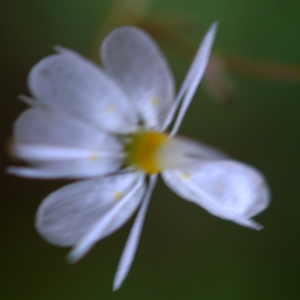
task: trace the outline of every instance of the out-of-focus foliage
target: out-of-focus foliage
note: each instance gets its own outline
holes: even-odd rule
[[[300,110],[299,57],[300,41],[299,37],[300,23],[299,19],[300,1],[266,0],[243,1],[199,0],[115,1],[81,0],[3,0],[0,5],[1,39],[1,138],[2,144],[1,169],[12,163],[4,152],[15,119],[25,107],[15,96],[27,93],[26,82],[27,73],[34,63],[53,52],[52,47],[58,44],[71,48],[97,61],[98,46],[103,36],[114,27],[126,24],[134,24],[143,27],[158,41],[169,60],[179,86],[203,34],[212,21],[219,20],[219,30],[214,48],[218,66],[211,75],[217,84],[207,78],[201,85],[187,114],[180,132],[223,149],[238,159],[255,166],[265,174],[272,191],[271,207],[256,219],[266,227],[262,231],[257,232],[214,218],[201,209],[178,198],[160,184],[153,197],[135,262],[128,278],[119,292],[111,293],[111,284],[115,269],[130,227],[129,223],[114,235],[100,242],[87,257],[77,264],[70,266],[63,261],[68,250],[53,247],[42,240],[34,230],[34,217],[37,206],[47,194],[65,183],[61,181],[38,181],[12,177],[2,173],[1,182],[1,280],[0,299],[8,299],[178,299],[232,300],[237,299],[298,299],[300,295],[299,283],[300,267],[299,175],[300,165],[299,148]],[[222,95],[234,95],[231,105],[223,105],[225,97],[213,102],[207,88]]]

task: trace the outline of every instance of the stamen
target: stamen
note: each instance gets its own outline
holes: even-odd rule
[[[158,151],[164,143],[168,141],[167,135],[158,132],[154,132],[148,131],[150,132],[140,132],[132,137],[132,141],[125,147],[125,151],[127,154],[127,165],[133,165],[142,170],[148,174],[154,174],[159,172],[162,170],[162,166],[160,165],[159,160],[157,156]]]
[[[159,100],[157,98],[153,98],[153,100],[152,98],[150,102],[152,106],[157,106],[159,104]]]
[[[115,191],[113,194],[114,201],[115,200],[120,200],[122,196],[122,192],[118,191]]]
[[[181,177],[185,180],[192,178],[190,177],[192,176],[188,173],[187,172],[183,172],[181,175]]]
[[[95,152],[94,152],[90,154],[89,158],[91,161],[95,161],[99,159],[99,154]]]

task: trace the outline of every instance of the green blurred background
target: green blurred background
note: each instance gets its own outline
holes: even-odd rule
[[[180,132],[218,147],[233,155],[237,159],[255,166],[264,173],[271,188],[272,202],[269,208],[255,219],[266,227],[258,232],[219,219],[174,195],[160,182],[152,198],[136,259],[125,283],[118,292],[111,293],[112,281],[117,264],[129,231],[132,220],[115,234],[98,243],[84,259],[75,265],[66,264],[65,257],[68,250],[49,245],[39,237],[34,228],[34,218],[37,207],[44,197],[67,182],[61,181],[42,181],[17,178],[1,173],[1,197],[0,228],[1,232],[0,263],[0,299],[174,299],[234,300],[287,299],[300,299],[300,209],[299,188],[300,160],[299,154],[300,104],[300,80],[285,78],[274,80],[264,76],[249,76],[245,67],[245,72],[227,72],[236,88],[236,97],[230,104],[214,101],[201,85],[187,114]],[[26,80],[29,70],[37,61],[53,52],[52,47],[58,44],[71,48],[95,60],[96,47],[110,28],[125,23],[140,23],[148,26],[158,38],[174,72],[178,87],[188,68],[191,58],[177,51],[179,47],[196,47],[206,29],[212,21],[219,20],[220,24],[214,49],[218,52],[254,60],[300,66],[300,37],[300,1],[272,0],[184,0],[162,0],[152,1],[142,14],[129,0],[127,8],[133,15],[122,18],[118,14],[118,4],[112,7],[113,1],[86,0],[1,0],[0,5],[1,56],[0,60],[1,92],[1,170],[13,163],[6,153],[7,143],[11,134],[13,122],[26,106],[15,98],[20,94],[28,94]],[[165,33],[165,41],[174,27],[175,36],[179,30],[178,25],[188,40],[189,46],[180,42],[164,44],[161,33]]]

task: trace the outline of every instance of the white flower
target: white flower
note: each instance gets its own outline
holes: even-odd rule
[[[8,172],[21,176],[40,178],[70,178],[83,180],[68,185],[50,194],[39,207],[36,219],[36,229],[46,240],[56,245],[74,247],[68,257],[72,261],[76,261],[86,254],[96,242],[112,233],[123,225],[140,206],[117,270],[113,288],[118,289],[125,278],[133,261],[150,197],[157,179],[157,173],[161,172],[163,180],[173,191],[186,200],[196,203],[214,215],[256,229],[262,227],[251,219],[269,204],[269,192],[262,176],[253,168],[226,158],[223,154],[202,144],[178,137],[174,137],[206,68],[217,25],[214,23],[207,32],[178,94],[175,99],[173,78],[166,62],[156,45],[146,33],[134,27],[123,27],[115,30],[108,35],[102,44],[101,53],[104,71],[72,51],[58,47],[58,53],[45,58],[32,68],[28,80],[28,85],[34,99],[23,97],[31,106],[17,120],[14,127],[14,155],[29,163],[30,167],[9,167]],[[170,134],[164,132],[171,123],[178,108],[178,114]],[[150,175],[148,186],[145,181],[146,175]]]

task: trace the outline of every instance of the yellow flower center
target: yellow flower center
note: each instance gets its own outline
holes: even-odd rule
[[[157,132],[150,132],[139,132],[131,137],[131,141],[126,145],[125,150],[127,156],[126,165],[133,165],[142,170],[148,174],[152,174],[160,172],[162,168],[159,163],[158,156],[158,151],[163,144],[168,140],[168,135]]]

